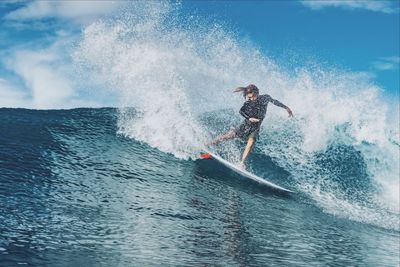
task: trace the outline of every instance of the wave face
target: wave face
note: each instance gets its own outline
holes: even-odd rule
[[[118,133],[144,143],[181,159],[195,159],[204,142],[241,122],[237,112],[243,99],[231,93],[233,88],[251,83],[258,85],[263,93],[267,93],[291,107],[295,115],[294,119],[288,120],[283,110],[270,106],[257,147],[258,152],[271,158],[275,164],[291,174],[291,186],[303,193],[325,212],[345,218],[386,228],[399,230],[399,134],[396,123],[388,119],[388,107],[380,95],[381,89],[372,83],[365,75],[316,64],[296,67],[278,64],[247,42],[240,39],[235,33],[217,22],[198,17],[181,15],[179,4],[163,2],[138,2],[113,19],[92,23],[84,29],[74,56],[76,67],[85,72],[94,84],[110,90],[120,97]],[[244,145],[230,142],[219,147],[231,160],[236,161]]]
[[[296,193],[289,196],[279,194],[234,174],[213,161],[199,160],[184,160],[120,133],[121,112],[114,108],[95,109],[46,110],[0,109],[0,266],[27,266],[115,266],[124,265],[152,266],[161,263],[170,266],[263,266],[268,265],[325,266],[333,262],[345,266],[363,265],[382,266],[396,266],[400,255],[399,232],[396,225],[388,223],[398,215],[374,202],[379,193],[370,172],[368,160],[356,146],[333,143],[325,150],[309,154],[304,162],[293,167],[291,151],[296,133],[294,122],[285,122],[289,128],[280,125],[278,119],[261,133],[260,144],[249,160],[249,166],[256,173],[284,186],[296,189]],[[218,132],[225,127],[226,117],[235,118],[233,111],[220,111],[199,117],[198,124],[209,123],[209,127]],[[353,211],[351,220],[345,219],[329,201]],[[232,142],[221,148],[228,156],[241,146],[241,142]],[[313,194],[316,190],[306,186],[319,187],[320,196]],[[141,112],[131,109],[130,114],[134,118]],[[363,149],[376,149],[371,143]],[[293,175],[294,171],[305,178]],[[307,166],[314,169],[300,170]],[[232,161],[238,155],[232,153]],[[312,173],[316,176],[304,176]]]

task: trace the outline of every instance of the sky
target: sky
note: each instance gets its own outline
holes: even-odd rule
[[[400,84],[399,71],[400,56],[399,31],[400,18],[399,13],[400,1],[329,0],[321,1],[310,1],[294,0],[292,1],[184,1],[180,3],[183,16],[194,15],[221,24],[235,32],[244,40],[248,40],[260,49],[265,55],[290,68],[312,61],[346,70],[368,74],[376,84],[382,88],[387,97],[399,99]],[[65,108],[83,106],[113,105],[108,95],[87,96],[88,92],[78,91],[76,81],[71,78],[70,53],[75,41],[79,39],[82,29],[94,21],[115,15],[128,2],[120,1],[24,1],[13,0],[0,2],[0,107],[53,108]]]

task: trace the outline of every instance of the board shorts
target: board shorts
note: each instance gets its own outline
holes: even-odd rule
[[[246,122],[244,122],[236,128],[234,130],[235,136],[246,140],[252,138],[256,141],[258,139],[260,127],[258,126],[255,127],[251,125],[245,121]]]

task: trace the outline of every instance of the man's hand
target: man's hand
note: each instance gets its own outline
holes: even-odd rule
[[[289,117],[293,117],[293,114],[290,108],[287,107],[286,109],[289,115]]]
[[[260,119],[254,118],[250,118],[249,121],[255,123],[260,121]]]

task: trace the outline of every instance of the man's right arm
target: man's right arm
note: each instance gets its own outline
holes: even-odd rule
[[[250,115],[249,117],[244,111],[245,109],[245,105],[243,105],[240,110],[239,112],[245,119],[249,120],[250,119]]]
[[[242,107],[239,112],[245,119],[253,123],[257,123],[261,120],[260,119],[252,117],[251,117],[244,112],[245,106],[246,105],[242,106]]]

